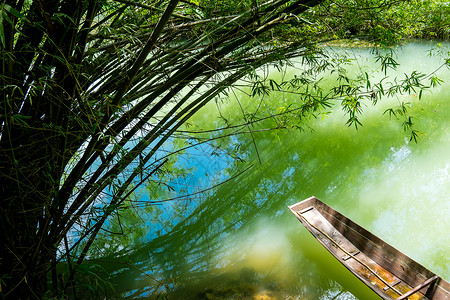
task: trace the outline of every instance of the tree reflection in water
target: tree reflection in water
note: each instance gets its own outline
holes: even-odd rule
[[[384,107],[375,108],[364,116],[363,125],[357,132],[352,128],[347,128],[339,112],[334,112],[326,122],[312,121],[314,132],[285,131],[254,133],[253,137],[241,135],[221,141],[221,145],[230,151],[238,145],[245,158],[245,162],[226,161],[229,165],[219,164],[213,171],[216,182],[235,174],[253,164],[244,174],[221,185],[198,198],[165,204],[158,209],[162,212],[170,210],[170,218],[164,217],[164,231],[157,235],[155,231],[120,258],[104,258],[115,263],[102,263],[106,271],[114,274],[110,279],[117,287],[117,293],[125,292],[129,298],[156,295],[160,292],[167,292],[172,299],[378,299],[376,295],[356,279],[316,242],[289,212],[287,206],[312,195],[319,197],[355,221],[447,279],[450,275],[449,266],[439,253],[448,253],[450,242],[448,235],[444,234],[449,226],[450,205],[438,195],[448,195],[450,191],[449,158],[447,150],[450,146],[450,121],[447,116],[450,111],[450,86],[447,84],[411,107],[413,111],[420,112],[419,128],[425,134],[419,144],[410,144],[395,121],[389,122],[382,114]],[[195,179],[184,177],[192,185],[201,185],[199,177],[218,157],[196,156],[188,152],[186,160],[196,167]],[[422,239],[426,249],[413,246],[404,233],[408,227],[413,228],[416,235]],[[425,205],[430,211],[425,223],[414,221],[413,215]],[[433,224],[433,235],[428,229],[431,215],[441,219],[439,224]],[[133,269],[122,262],[135,263]],[[254,142],[259,152],[254,151]],[[429,195],[431,185],[433,197]],[[262,164],[257,163],[260,157]]]

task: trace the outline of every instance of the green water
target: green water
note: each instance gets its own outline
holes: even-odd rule
[[[289,211],[287,206],[314,195],[425,266],[446,279],[450,280],[450,236],[448,232],[450,225],[450,69],[442,68],[437,73],[446,82],[418,100],[416,95],[407,95],[385,101],[374,107],[367,105],[362,119],[363,127],[356,129],[345,125],[345,115],[336,107],[328,118],[308,121],[313,131],[282,130],[242,135],[226,140],[225,144],[232,147],[238,145],[245,154],[245,162],[234,163],[223,155],[195,158],[192,154],[187,160],[196,165],[196,169],[224,169],[223,176],[231,176],[253,165],[248,171],[213,190],[209,196],[167,204],[167,209],[188,212],[186,218],[171,219],[168,232],[147,240],[145,244],[129,253],[129,259],[138,263],[139,270],[117,270],[114,279],[119,291],[128,291],[127,296],[156,298],[157,292],[167,292],[172,299],[379,299],[375,294],[355,278],[316,242]],[[427,57],[430,44],[411,43],[399,51],[400,74],[417,69],[429,73],[443,62],[437,57]],[[415,117],[416,128],[424,133],[418,144],[411,142],[401,126],[401,121],[390,120],[382,111],[400,101],[411,102],[410,111]],[[213,104],[199,113],[194,121],[202,128],[212,128],[212,121],[217,120],[217,106]],[[354,49],[350,52],[359,59],[355,72],[362,68],[374,69],[366,49]],[[229,103],[221,105],[222,114],[240,115],[232,98]],[[272,95],[271,103],[279,106],[283,102],[295,101],[294,95]],[[243,107],[251,111],[255,103],[237,93]],[[207,178],[197,178],[197,184],[207,182]]]

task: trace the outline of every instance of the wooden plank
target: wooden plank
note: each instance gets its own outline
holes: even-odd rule
[[[405,299],[409,297],[423,288],[427,286],[436,281],[439,277],[436,275],[431,278],[420,284],[411,290],[401,296],[396,299],[400,300]]]
[[[367,285],[374,289],[381,290],[388,286],[391,291],[384,293],[391,297],[401,295],[405,291],[400,291],[392,285],[399,280],[389,272],[380,266],[365,254],[360,254],[360,251],[347,239],[329,223],[317,209],[307,209],[298,213],[306,225],[310,227],[310,231],[324,246],[331,253],[337,258],[354,274]],[[359,255],[358,258],[352,253],[359,254]],[[352,261],[348,261],[351,257]],[[407,291],[410,288],[406,287]],[[342,261],[346,261],[344,264]]]
[[[399,299],[422,300],[426,299],[439,300],[450,300],[450,284],[438,276],[434,284],[426,289],[423,285],[436,276],[435,274],[360,226],[344,216],[315,197],[311,197],[288,207],[300,221],[327,250],[357,277],[384,299]]]

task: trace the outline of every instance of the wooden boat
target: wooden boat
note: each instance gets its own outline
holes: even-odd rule
[[[446,281],[377,237],[316,198],[312,197],[288,207],[300,221],[327,250],[348,269],[383,299],[405,299],[416,300],[423,299],[450,300],[450,284]]]

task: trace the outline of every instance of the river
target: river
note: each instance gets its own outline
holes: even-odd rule
[[[308,121],[308,130],[294,130],[264,131],[227,138],[223,143],[225,148],[239,150],[244,161],[240,162],[221,153],[211,156],[212,147],[204,145],[186,152],[179,160],[179,168],[191,168],[177,183],[192,192],[213,182],[230,179],[213,190],[188,199],[175,200],[156,207],[159,218],[151,224],[152,229],[126,257],[139,268],[131,269],[111,265],[105,267],[115,271],[111,280],[117,287],[117,291],[130,298],[155,297],[167,294],[172,299],[378,299],[374,293],[355,278],[316,242],[286,207],[314,195],[447,280],[450,280],[450,236],[448,232],[450,225],[450,69],[443,67],[436,74],[444,80],[443,84],[423,94],[420,101],[417,94],[404,95],[381,101],[377,106],[366,105],[361,120],[363,126],[357,129],[345,125],[346,119],[340,108],[332,108],[328,117]],[[428,56],[427,50],[434,44],[413,42],[398,49],[399,75],[413,71],[431,72],[444,62],[438,56]],[[403,131],[400,120],[390,119],[384,111],[395,103],[408,102],[409,112],[414,116],[415,128],[423,133],[418,143],[410,142],[408,134]],[[214,121],[218,120],[217,105],[213,103],[192,119],[201,128],[212,128]],[[368,49],[347,49],[357,60],[357,68],[374,68]],[[236,100],[221,105],[221,114],[240,114]],[[295,100],[295,96],[273,94],[272,104],[281,105]],[[244,109],[250,109],[254,104],[241,93],[236,94]],[[374,73],[374,80],[384,74]]]

